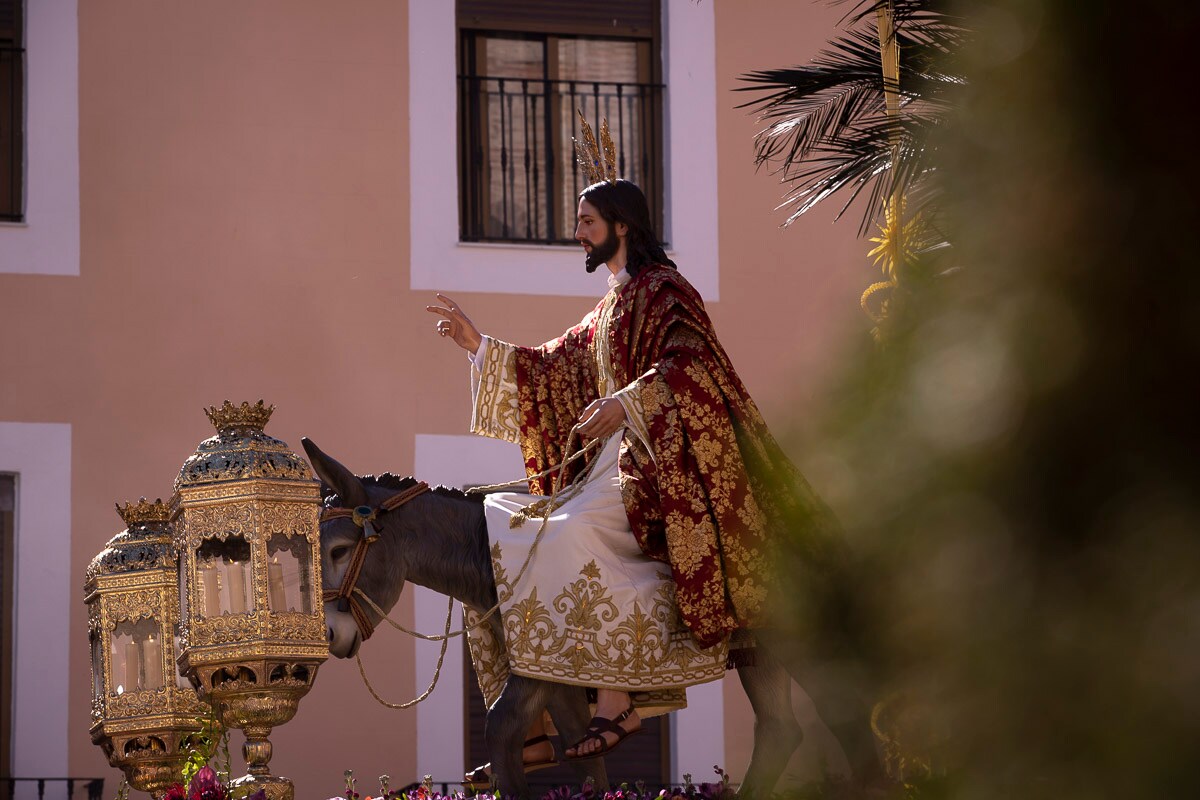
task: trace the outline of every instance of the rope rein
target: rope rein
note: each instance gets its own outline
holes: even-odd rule
[[[380,696],[367,677],[361,658],[361,653],[356,654],[356,661],[363,681],[372,696],[381,704],[391,709],[402,710],[413,707],[428,698],[436,686],[440,676],[450,637],[450,630],[453,608],[453,598],[449,598],[445,627],[445,634],[441,638],[442,642],[433,677],[425,691],[410,701],[398,703],[393,703],[385,700]],[[373,607],[378,608],[361,590],[357,590]]]
[[[428,641],[441,641],[441,647],[431,682],[422,694],[407,702],[392,703],[383,699],[374,688],[367,676],[361,660],[361,654],[355,654],[360,674],[371,695],[381,704],[389,708],[399,710],[410,708],[428,698],[438,683],[450,639],[467,633],[480,627],[500,609],[500,599],[473,624],[451,632],[454,599],[450,597],[443,634],[425,634],[410,629],[396,622],[355,584],[367,550],[365,546],[356,550],[340,589],[325,591],[326,601],[344,596],[351,600],[349,608],[361,630],[373,631],[374,627],[356,599],[360,598],[390,626],[413,637]],[[470,493],[484,493],[557,473],[552,480],[553,493],[545,499],[536,501],[524,510],[538,514],[541,519],[538,530],[523,563],[511,585],[517,586],[531,563],[550,517],[557,508],[577,496],[589,479],[596,462],[589,463],[566,488],[562,483],[566,467],[592,449],[602,440],[593,439],[558,465],[526,478],[503,483],[473,487]],[[385,511],[398,507],[429,488],[422,482],[384,502],[360,523],[358,510],[336,509],[325,518],[354,516],[356,523],[363,527],[364,535],[380,509]],[[578,434],[577,424],[570,430],[565,451],[570,453]],[[528,517],[518,514],[514,519],[514,528]],[[354,583],[346,581],[354,569]],[[364,630],[363,623],[370,627]]]

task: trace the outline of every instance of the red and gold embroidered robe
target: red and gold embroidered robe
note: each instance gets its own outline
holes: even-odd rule
[[[570,430],[586,406],[598,397],[597,336],[606,336],[611,371],[630,425],[640,436],[625,436],[620,459],[622,497],[632,530],[644,553],[671,566],[680,614],[701,646],[716,644],[737,628],[755,628],[763,624],[771,578],[769,568],[779,519],[826,515],[823,507],[775,441],[720,344],[699,295],[675,269],[655,265],[644,270],[562,336],[538,347],[516,349],[517,409],[527,473],[533,475],[561,463]],[[549,481],[535,478],[529,482],[533,494],[549,494]],[[613,303],[610,315],[604,303]]]

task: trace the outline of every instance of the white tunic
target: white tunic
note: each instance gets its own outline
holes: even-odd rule
[[[620,493],[618,459],[622,436],[638,435],[626,427],[608,438],[589,473],[586,484],[550,514],[525,573],[517,580],[542,523],[543,513],[525,511],[531,505],[547,498],[514,492],[493,493],[485,498],[485,514],[506,640],[501,645],[482,627],[468,637],[485,702],[492,704],[509,672],[550,681],[631,692],[642,716],[678,709],[686,704],[682,687],[722,678],[725,666],[726,646],[700,649],[680,619],[673,600],[674,585],[669,566],[645,557],[631,530]],[[473,399],[472,432],[519,442],[519,425],[515,410],[514,347],[486,336],[472,376]],[[614,395],[607,354],[597,347],[602,396]],[[612,297],[620,284],[610,279]]]

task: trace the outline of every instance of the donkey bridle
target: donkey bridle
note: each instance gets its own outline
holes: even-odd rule
[[[353,508],[324,508],[320,522],[349,517],[364,533],[355,544],[347,570],[338,589],[324,590],[322,597],[324,603],[337,601],[339,611],[350,611],[364,641],[371,637],[375,627],[355,593],[356,585],[366,558],[368,548],[380,538],[375,526],[376,519],[382,514],[400,507],[420,495],[430,490],[429,485],[422,480],[414,485],[386,499],[374,508],[364,505]]]

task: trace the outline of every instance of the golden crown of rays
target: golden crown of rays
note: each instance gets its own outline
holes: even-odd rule
[[[617,165],[616,150],[610,134],[607,119],[602,119],[600,126],[600,139],[598,144],[592,129],[581,110],[577,109],[581,128],[582,141],[573,137],[577,162],[589,185],[605,181],[613,182],[617,181]]]

